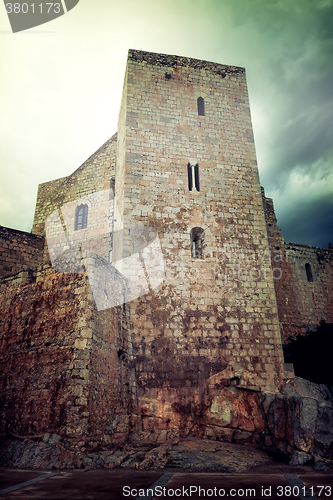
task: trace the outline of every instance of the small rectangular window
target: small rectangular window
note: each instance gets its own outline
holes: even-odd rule
[[[195,180],[195,186],[197,191],[200,191],[199,174],[199,166],[197,163],[194,168]]]
[[[198,258],[202,259],[203,257],[204,235],[204,231],[201,227],[196,227],[191,229],[190,235],[191,241],[191,254],[192,258]]]
[[[193,167],[189,162],[187,166],[188,172],[188,187],[189,191],[192,191],[193,187],[193,175],[194,177],[194,184],[197,191],[200,191],[199,172],[199,167],[198,163]],[[194,168],[194,173],[193,171]]]
[[[187,166],[188,170],[188,187],[189,191],[192,191],[193,184],[192,171],[192,167],[190,163],[189,162]]]

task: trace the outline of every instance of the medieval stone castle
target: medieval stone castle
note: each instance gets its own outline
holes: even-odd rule
[[[75,439],[89,438],[107,444],[124,442],[131,434],[162,442],[175,435],[186,435],[193,429],[202,436],[229,439],[236,430],[253,439],[265,428],[257,405],[258,393],[278,393],[290,373],[284,363],[282,344],[288,337],[317,326],[322,319],[333,323],[333,251],[285,242],[277,225],[273,204],[260,187],[245,74],[245,69],[193,59],[129,50],[117,133],[70,176],[39,185],[34,221],[31,233],[0,227],[1,345],[0,432],[20,437],[36,437],[52,432]]]

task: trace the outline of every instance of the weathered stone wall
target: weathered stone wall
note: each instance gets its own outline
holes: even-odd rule
[[[281,393],[265,393],[241,389],[234,387],[223,387],[200,413],[187,419],[187,423],[183,426],[181,436],[191,438],[180,444],[178,436],[174,441],[175,432],[162,430],[157,426],[149,428],[143,427],[141,431],[130,435],[125,447],[118,449],[119,441],[112,441],[116,446],[111,445],[100,435],[92,441],[89,433],[76,440],[57,434],[46,433],[39,438],[19,440],[14,438],[7,439],[7,446],[0,450],[0,465],[9,467],[66,469],[71,468],[113,468],[119,466],[139,469],[158,468],[165,466],[189,468],[202,471],[204,466],[211,470],[225,472],[230,459],[234,465],[236,446],[227,446],[226,451],[233,451],[231,458],[225,455],[219,456],[220,442],[251,445],[290,460],[292,465],[300,465],[316,462],[315,470],[332,472],[333,460],[333,436],[331,431],[333,420],[333,405],[332,396],[327,388],[296,377],[288,381],[283,387]],[[246,455],[250,461],[247,465],[252,467],[256,452],[248,447],[238,449],[241,456]],[[114,425],[119,429],[128,427],[125,417],[122,425],[118,419],[114,419]],[[197,437],[206,439],[198,448]],[[237,468],[227,470],[229,472],[242,472]],[[206,455],[207,450],[213,452]],[[185,450],[185,458],[181,453]]]
[[[278,450],[287,456],[293,457],[293,464],[305,463],[316,457],[322,457],[333,458],[333,436],[331,430],[333,415],[333,404],[332,395],[326,386],[312,383],[296,376],[285,383],[280,394],[245,391],[234,388],[224,388],[221,393],[215,396],[210,407],[206,410],[204,434],[208,438],[242,444],[247,443],[260,446],[265,449]],[[303,462],[297,460],[303,459]]]
[[[119,349],[127,349],[123,338],[126,324],[126,315],[123,307],[115,307],[107,311],[97,312],[87,277],[83,274],[56,273],[49,265],[38,268],[37,277],[14,276],[2,280],[0,304],[0,362],[2,367],[0,391],[0,401],[1,415],[0,432],[22,437],[42,435],[46,432],[77,438],[84,436],[93,439],[108,441],[113,433],[115,441],[126,439],[124,429],[117,426],[128,420],[127,412],[129,385],[127,381],[127,371],[121,366],[125,363],[118,355]]]
[[[127,107],[127,74],[126,72],[124,82],[123,91],[118,121],[117,144],[116,176],[115,187],[115,192],[117,203],[118,209],[121,215],[123,213],[124,201],[124,190],[125,168],[126,142],[126,129]],[[122,225],[122,223],[119,219],[117,226],[119,229]],[[133,197],[135,196],[135,193],[128,193]]]
[[[70,275],[56,275],[52,269],[43,269],[43,278],[34,283],[10,284],[7,279],[1,290],[1,363],[3,370],[1,380],[1,432],[7,431],[18,436],[39,435],[49,431],[64,431],[69,425],[68,432],[74,432],[73,426],[79,425],[74,416],[80,409],[77,399],[81,393],[80,375],[74,375],[80,350],[76,344],[80,335],[78,328],[79,321],[86,326],[80,305],[81,294],[75,294],[75,288],[81,285],[82,278],[70,281]]]
[[[0,277],[6,276],[20,271],[26,269],[36,267],[43,261],[44,237],[35,235],[21,231],[0,226]]]
[[[103,190],[114,189],[117,134],[115,134],[80,167],[70,176],[44,183],[39,185],[32,233],[40,235],[45,235],[45,220],[58,209],[60,218],[65,215],[60,210],[65,205],[76,200],[79,206],[81,198]],[[47,250],[47,246],[45,246],[44,263],[50,259]],[[73,228],[69,227],[65,229],[72,234]],[[73,203],[73,210],[75,210],[75,203]],[[74,221],[74,214],[72,218]]]
[[[308,329],[312,330],[319,326],[320,321],[324,320],[329,323],[333,323],[333,250],[325,249],[290,243],[285,243],[285,251],[288,253],[291,272],[291,276],[285,276],[285,287],[284,306],[282,298],[279,312],[281,324],[284,334],[284,339],[292,334],[300,332],[304,333]],[[308,280],[306,269],[306,264],[311,266],[312,279]],[[289,308],[289,297],[295,297],[295,305]]]
[[[131,368],[128,361],[129,340],[128,323],[128,310],[126,304],[126,280],[119,278],[119,273],[110,265],[104,272],[109,280],[114,282],[116,274],[118,287],[113,289],[113,293],[122,297],[118,301],[121,305],[98,311],[95,306],[92,310],[91,322],[92,328],[92,336],[90,340],[90,346],[91,352],[89,370],[89,396],[87,407],[90,416],[88,434],[101,443],[108,444],[115,444],[124,442],[128,438],[130,417],[133,407],[133,400],[135,396],[135,382],[131,376]]]
[[[84,266],[88,267],[86,260],[89,254],[97,255],[108,263],[112,254],[113,218],[114,220],[114,199],[112,189],[106,189],[91,194],[65,204],[61,209],[61,216],[57,209],[47,218],[46,225],[46,237],[48,254],[54,267],[60,272],[82,272]],[[87,227],[77,229],[76,224],[76,215],[77,207],[84,205],[87,209]]]
[[[279,321],[283,327],[284,338],[324,319],[332,322],[332,252],[299,245],[285,244],[277,226],[272,200],[261,197],[244,69],[178,57],[130,51],[119,119],[118,140],[115,135],[69,177],[43,184],[39,187],[33,231],[30,240],[42,245],[46,220],[53,213],[56,222],[51,231],[55,250],[53,270],[46,264],[36,271],[11,268],[20,272],[14,276],[2,278],[1,320],[0,324],[3,372],[1,391],[1,431],[24,436],[54,432],[93,443],[114,444],[124,442],[129,435],[154,442],[191,434],[238,442],[259,443],[261,433],[267,428],[260,401],[260,391],[277,392],[283,381],[283,362]],[[126,228],[140,225],[149,226],[157,232],[162,249],[162,262],[145,261],[143,249],[135,263],[126,268]],[[97,201],[89,206],[91,219],[86,229],[74,231],[74,208],[86,199]],[[195,228],[202,228],[203,242],[199,258],[191,253],[191,231]],[[189,190],[187,164],[199,165],[200,190]],[[114,187],[115,172],[115,189],[118,208],[101,195]],[[150,292],[131,295],[129,289],[136,281],[138,290],[142,285],[144,279]],[[163,283],[154,288],[154,278],[162,269],[166,272]],[[117,235],[112,261],[118,270],[109,263],[113,231]],[[314,282],[307,282],[305,263],[311,263]],[[204,98],[205,115],[198,115],[197,98]],[[40,261],[33,256],[26,265],[36,266]],[[44,262],[50,257],[45,245]]]
[[[197,388],[208,378],[220,373],[222,381],[236,377],[242,386],[257,388],[277,387],[281,382],[281,356],[274,295],[271,285],[274,281],[280,317],[285,329],[291,330],[291,317],[299,316],[297,288],[292,285],[293,276],[287,259],[276,263],[275,250],[283,247],[283,238],[276,228],[276,220],[271,200],[264,199],[266,214],[270,220],[267,225],[273,268],[272,274],[263,219],[244,69],[183,58],[130,51],[119,121],[117,152],[117,201],[124,220],[117,219],[116,230],[127,224],[140,223],[154,227],[162,238],[167,274],[161,293],[152,292],[131,305],[132,360],[144,391],[167,384],[169,390],[179,392],[179,380],[185,380],[188,387]],[[33,230],[43,234],[46,216],[69,203],[100,190],[109,188],[115,176],[116,135],[115,135],[72,175],[40,186]],[[196,226],[202,227],[205,233],[202,259],[191,259],[190,230]],[[199,164],[201,191],[187,191],[187,161]],[[205,99],[205,116],[198,116],[196,99],[200,96]],[[160,362],[166,352],[174,356],[172,370]],[[142,394],[140,398],[159,401],[162,394]],[[284,279],[278,279],[282,265]],[[111,241],[106,241],[106,247],[111,248]],[[203,397],[200,389],[199,401]]]
[[[149,417],[158,417],[163,428],[182,425],[208,403],[210,396],[209,385],[228,385],[233,378],[240,387],[276,391],[282,382],[282,352],[273,281],[269,261],[267,235],[258,176],[244,69],[176,57],[130,51],[126,76],[126,104],[121,105],[126,125],[118,141],[126,146],[126,155],[119,155],[116,179],[116,197],[122,212],[124,225],[144,224],[157,230],[161,241],[166,275],[162,285],[130,303],[133,356],[138,392],[139,414],[149,427]],[[203,258],[192,258],[190,232],[195,226],[204,229]],[[188,189],[187,163],[199,164],[200,191]],[[200,95],[205,101],[205,116],[198,116],[197,99]]]
[[[333,324],[333,254],[332,250],[285,242],[277,223],[273,205],[273,199],[265,198],[263,190],[263,196],[267,229],[269,241],[275,288],[282,338],[284,342],[291,336],[316,328],[322,319]],[[310,265],[312,278],[307,276],[306,265]]]

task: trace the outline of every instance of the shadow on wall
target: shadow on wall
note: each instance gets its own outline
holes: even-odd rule
[[[288,341],[284,348],[284,355],[286,363],[293,363],[294,367],[295,375],[318,384],[324,384],[331,389],[333,388],[333,374],[332,370],[333,344],[333,324],[321,321],[319,327],[313,331],[309,331],[304,335],[299,334]]]

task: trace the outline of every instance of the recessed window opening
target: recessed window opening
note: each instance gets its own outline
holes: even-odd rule
[[[200,116],[205,116],[205,110],[204,99],[201,97],[200,96],[197,100],[198,114]]]
[[[313,282],[313,276],[311,266],[309,263],[306,263],[305,266],[306,273],[308,282]]]
[[[115,192],[115,177],[112,177],[110,181],[110,190],[109,199],[112,200]]]
[[[199,174],[199,166],[197,163],[194,168],[195,180],[195,186],[197,191],[200,191]]]
[[[88,207],[86,204],[82,204],[76,208],[75,221],[75,230],[80,230],[86,228],[87,228],[88,214]]]
[[[191,230],[190,234],[191,244],[191,254],[192,258],[203,258],[203,251],[204,235],[204,231],[201,227],[196,227]]]
[[[190,163],[189,162],[187,166],[188,172],[188,187],[189,191],[192,191],[193,184],[192,167]]]
[[[192,191],[193,187],[193,178],[194,176],[195,187],[197,191],[200,191],[199,171],[199,165],[197,164],[193,167],[189,162],[187,166],[188,174],[188,187],[189,191]],[[194,173],[193,171],[194,168]]]

